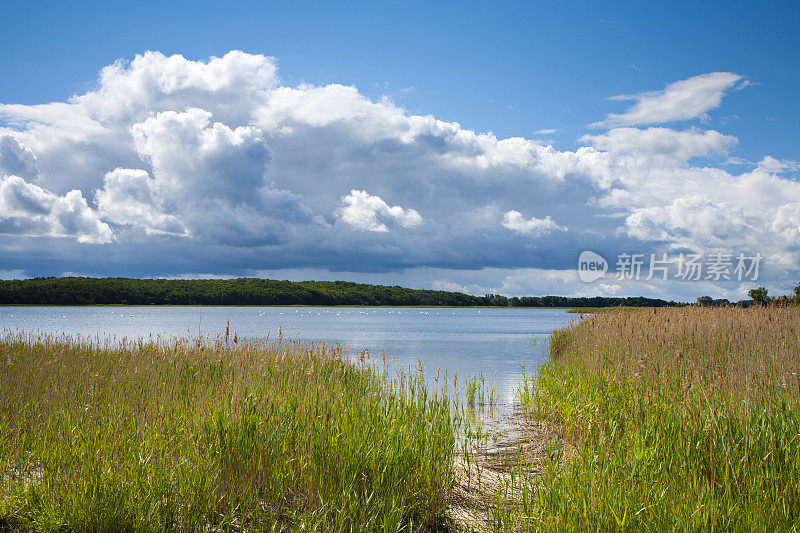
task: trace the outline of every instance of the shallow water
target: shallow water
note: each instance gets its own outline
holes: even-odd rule
[[[87,336],[141,338],[156,337],[193,337],[201,334],[213,337],[223,332],[229,320],[231,334],[252,339],[275,338],[280,327],[285,337],[319,341],[342,342],[349,356],[368,348],[371,362],[383,365],[381,354],[385,349],[389,373],[399,369],[412,370],[421,362],[424,374],[430,383],[439,372],[439,385],[447,377],[451,382],[456,372],[463,389],[464,378],[482,373],[485,377],[487,404],[492,386],[501,413],[511,407],[523,364],[532,373],[546,357],[549,335],[553,330],[565,326],[574,316],[561,309],[469,308],[203,307],[0,307],[0,329]]]

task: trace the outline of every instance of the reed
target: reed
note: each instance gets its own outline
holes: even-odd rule
[[[477,376],[473,376],[470,374],[465,380],[465,387],[466,401],[468,405],[474,406],[476,402],[476,397],[480,384]]]
[[[45,531],[212,531],[223,530],[394,531],[436,526],[443,520],[453,476],[455,441],[451,401],[444,393],[428,391],[420,375],[403,374],[392,380],[368,364],[344,361],[340,346],[290,341],[245,342],[237,338],[144,341],[85,339],[6,332],[0,339],[0,528]]]
[[[519,393],[528,419],[548,422],[557,432],[534,476],[530,464],[520,464],[506,493],[521,494],[513,503],[494,506],[491,519],[496,529],[539,530],[735,530],[756,531],[797,530],[800,526],[800,312],[797,308],[763,308],[736,309],[691,307],[676,309],[647,309],[597,314],[553,335],[549,359],[534,379],[526,379]]]

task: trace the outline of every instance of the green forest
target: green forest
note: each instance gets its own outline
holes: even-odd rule
[[[49,277],[0,281],[0,305],[19,304],[40,305],[312,305],[399,306],[486,306],[509,307],[579,307],[646,306],[657,307],[682,305],[676,302],[640,297],[567,297],[561,296],[507,297],[493,294],[474,296],[455,292],[413,289],[396,286],[383,286],[340,281],[309,281],[295,282],[253,278],[196,280],[71,277]]]

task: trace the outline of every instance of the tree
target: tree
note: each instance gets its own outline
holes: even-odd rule
[[[755,304],[762,305],[766,305],[769,301],[768,292],[766,288],[762,286],[754,289],[751,289],[748,294],[753,300]]]

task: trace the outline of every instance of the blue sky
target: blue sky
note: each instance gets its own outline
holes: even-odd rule
[[[714,71],[736,71],[759,85],[758,89],[735,95],[714,118],[721,132],[736,132],[742,156],[755,160],[767,151],[780,158],[800,159],[796,133],[800,118],[800,106],[792,102],[800,85],[800,5],[796,2],[547,2],[353,2],[348,4],[312,2],[38,2],[5,0],[0,25],[0,46],[7,51],[0,60],[0,96],[4,102],[31,104],[62,100],[92,87],[100,67],[149,49],[199,60],[235,49],[277,57],[285,83],[340,83],[355,86],[372,99],[388,94],[413,113],[433,115],[478,131],[492,131],[500,137],[531,136],[542,129],[564,129],[548,136],[563,146],[573,146],[587,124],[624,105],[604,101],[607,96],[650,90],[689,76]]]
[[[579,284],[570,270],[581,250],[592,244],[609,259],[626,250],[646,253],[755,253],[767,234],[780,234],[782,241],[764,246],[766,283],[776,291],[787,290],[796,277],[800,206],[796,193],[800,108],[795,101],[800,75],[800,5],[795,2],[695,2],[392,3],[120,2],[5,2],[0,26],[0,133],[5,139],[5,187],[7,198],[36,197],[39,207],[24,215],[19,204],[0,203],[0,268],[7,277],[67,273],[186,276],[267,275],[292,278],[346,279],[515,294],[642,294],[689,298],[699,292],[738,298],[746,287],[736,283],[631,283]],[[268,104],[233,89],[245,78],[233,77],[225,95],[245,107],[232,111],[230,103],[196,93],[139,99],[123,113],[102,114],[127,93],[164,89],[132,85],[139,71],[180,77],[186,67],[158,60],[136,66],[134,58],[148,50],[204,64],[233,50],[263,57],[274,73],[257,79],[272,91]],[[205,187],[225,221],[210,229],[188,215],[211,206],[181,205],[169,187]],[[176,150],[194,150],[218,122],[221,156],[196,164],[171,160],[157,148],[171,139]],[[657,117],[630,118],[636,102],[659,105],[652,97],[687,79],[687,114],[672,106]],[[128,61],[105,93],[98,72],[120,58]],[[263,66],[229,59],[228,75],[257,77]],[[773,198],[748,206],[748,185]],[[265,196],[256,206],[238,194],[248,186]],[[517,137],[534,144],[495,147],[489,143]],[[173,260],[148,255],[160,250],[181,250]],[[357,95],[330,89],[334,84],[353,88]],[[701,217],[686,228],[684,212]],[[77,104],[71,96],[100,95]],[[63,209],[80,219],[65,224]],[[620,95],[639,95],[639,100],[608,99]],[[30,152],[35,168],[18,158]],[[634,177],[618,178],[620,164]],[[35,106],[71,102],[72,108]],[[439,125],[419,125],[429,115]],[[229,179],[239,193],[220,186]],[[601,164],[586,148],[601,152]],[[365,141],[358,126],[373,134]],[[95,252],[106,259],[86,261]],[[457,121],[460,133],[445,125]]]

